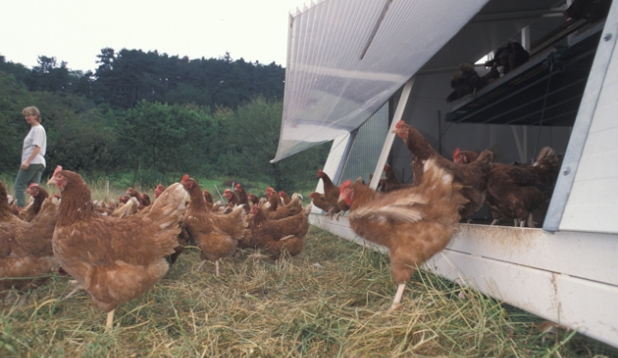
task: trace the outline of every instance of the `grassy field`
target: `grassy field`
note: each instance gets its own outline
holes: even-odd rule
[[[6,298],[0,313],[0,356],[45,357],[317,357],[590,357],[614,356],[617,351],[574,332],[561,331],[544,334],[536,327],[540,319],[502,304],[471,289],[461,287],[425,272],[416,275],[408,286],[400,309],[388,316],[384,313],[389,307],[396,288],[392,281],[387,257],[313,227],[307,237],[305,250],[297,257],[284,259],[280,262],[255,260],[244,252],[222,262],[222,276],[214,277],[214,264],[207,264],[201,272],[194,272],[200,260],[196,249],[187,250],[166,276],[146,295],[118,307],[113,330],[106,333],[104,329],[106,315],[92,306],[85,290],[66,300],[58,300],[73,288],[66,277],[53,276],[49,285],[40,289],[37,298],[20,307],[15,305],[16,296]]]
[[[426,272],[415,275],[406,289],[401,308],[390,315],[386,315],[396,288],[391,276],[388,257],[312,227],[305,241],[305,249],[299,256],[278,262],[252,259],[251,252],[240,252],[222,262],[222,276],[214,277],[214,263],[206,264],[201,272],[195,272],[200,260],[195,248],[188,249],[160,282],[147,294],[117,308],[114,328],[109,333],[104,330],[106,314],[92,306],[90,296],[83,290],[67,300],[61,300],[72,288],[68,277],[55,275],[24,306],[17,306],[16,295],[4,295],[0,308],[0,356],[39,357],[390,357],[618,357],[618,351],[575,332],[560,329],[544,334],[540,328],[541,319],[503,304],[472,289],[460,286]],[[93,199],[118,198],[125,189],[107,189],[107,183],[92,183]],[[200,182],[207,189],[229,185],[217,180]],[[255,185],[254,193],[266,189]],[[13,185],[9,182],[7,188],[11,194]]]

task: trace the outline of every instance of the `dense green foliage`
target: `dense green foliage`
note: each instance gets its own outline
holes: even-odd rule
[[[274,164],[268,162],[275,156],[281,123],[284,69],[273,63],[267,66],[229,58],[189,60],[158,53],[124,49],[117,53],[106,47],[98,56],[100,65],[94,74],[71,71],[63,61],[59,65],[54,57],[40,56],[39,65],[29,70],[24,65],[8,62],[0,55],[0,129],[0,174],[15,176],[19,164],[22,142],[29,128],[20,112],[25,106],[34,105],[40,109],[48,137],[47,176],[57,164],[92,178],[114,178],[132,176],[132,182],[150,186],[160,182],[177,181],[184,172],[197,177],[227,177],[239,180],[257,180],[270,183],[278,189],[292,190],[301,185],[315,185],[315,173],[325,160],[329,145],[323,145]]]

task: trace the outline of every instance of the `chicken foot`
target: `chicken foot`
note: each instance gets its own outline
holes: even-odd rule
[[[386,313],[386,314],[390,314],[398,308],[402,299],[402,298],[406,283],[404,282],[405,283],[398,284],[398,286],[397,291],[392,304],[391,306]]]
[[[532,228],[536,228],[536,224],[533,219],[533,215],[532,212],[529,212],[528,218],[527,221],[527,226]]]

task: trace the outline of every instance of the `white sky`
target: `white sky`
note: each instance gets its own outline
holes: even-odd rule
[[[229,52],[233,60],[243,58],[247,61],[269,64],[273,61],[285,67],[286,63],[289,13],[303,6],[306,0],[110,0],[101,1],[81,0],[3,0],[0,13],[0,53],[9,61],[23,64],[28,67],[36,66],[38,56],[56,57],[57,63],[65,61],[70,70],[95,70],[97,57],[103,47],[112,47],[117,53],[123,48],[141,50],[145,52],[156,50],[169,55],[187,56],[191,59],[202,58],[220,58]]]

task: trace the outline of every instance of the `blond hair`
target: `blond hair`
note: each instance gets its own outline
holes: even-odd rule
[[[28,106],[30,107],[27,107],[22,110],[22,114],[25,116],[26,115],[32,115],[36,116],[37,121],[39,122],[41,121],[40,114],[40,113],[37,107],[33,106]]]

